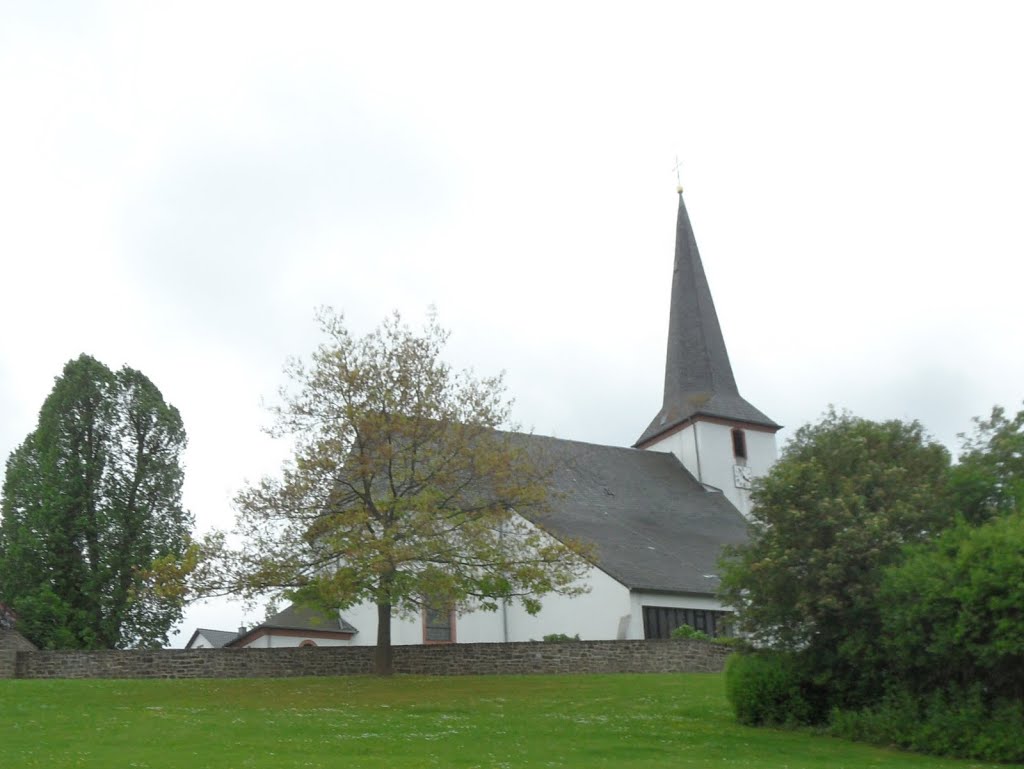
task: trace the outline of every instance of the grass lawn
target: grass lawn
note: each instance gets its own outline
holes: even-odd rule
[[[721,675],[588,676],[331,678],[303,679],[142,681],[0,681],[0,768],[17,769],[24,767],[119,769],[123,767],[184,767],[190,769],[337,767],[356,769],[367,767],[619,767],[736,767],[807,768],[925,767],[932,769],[988,766],[973,762],[934,759],[807,734],[739,727],[733,723],[724,697]]]

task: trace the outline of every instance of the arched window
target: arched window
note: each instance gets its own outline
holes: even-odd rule
[[[316,647],[317,645],[313,640],[307,639],[302,641],[299,645],[301,647]]]

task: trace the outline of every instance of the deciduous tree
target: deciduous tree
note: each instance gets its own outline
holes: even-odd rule
[[[1024,703],[1024,512],[1003,514],[977,527],[963,523],[946,532],[934,542],[911,548],[903,562],[886,570],[879,599],[883,623],[882,640],[890,670],[903,688],[918,695],[949,689],[964,691],[973,686],[983,686],[987,700],[1002,696]]]
[[[995,517],[1024,509],[1024,410],[1010,418],[1003,407],[995,406],[988,418],[974,418],[974,431],[962,436],[962,453],[951,474],[951,482],[954,494],[954,503],[958,510],[969,523],[980,524]]]
[[[340,316],[327,309],[318,316],[327,338],[308,363],[293,359],[286,368],[294,388],[283,390],[273,434],[293,439],[296,453],[278,478],[267,478],[243,490],[236,499],[238,549],[221,548],[217,559],[206,564],[206,582],[253,597],[272,587],[299,601],[332,610],[366,602],[376,603],[378,620],[376,669],[383,674],[391,672],[391,615],[422,611],[425,606],[496,609],[500,600],[520,600],[530,612],[539,610],[538,596],[551,592],[576,594],[584,565],[576,545],[555,540],[514,513],[543,507],[547,496],[543,459],[528,453],[512,433],[498,431],[510,415],[501,377],[479,378],[454,370],[440,358],[447,335],[432,315],[420,334],[402,323],[397,313],[366,337],[353,338]]]
[[[903,546],[920,541],[953,523],[947,492],[949,456],[944,447],[928,438],[919,423],[894,421],[878,423],[831,411],[818,423],[798,430],[769,474],[754,486],[750,543],[730,550],[723,563],[722,589],[725,600],[736,609],[738,626],[758,645],[799,652],[823,685],[849,690],[842,696],[858,699],[856,691],[874,685],[862,672],[869,668],[879,624],[875,599],[883,568],[899,559]]]
[[[84,354],[66,365],[41,410],[36,428],[7,459],[0,526],[0,601],[16,609],[26,635],[42,648],[115,648],[156,646],[166,642],[168,629],[182,616],[182,598],[156,589],[149,569],[181,558],[186,551],[193,518],[181,506],[182,469],[179,459],[187,441],[178,410],[165,403],[158,389],[142,373],[127,367],[115,372]]]

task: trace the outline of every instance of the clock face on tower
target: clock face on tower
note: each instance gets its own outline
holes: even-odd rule
[[[734,465],[734,485],[740,489],[750,489],[753,476],[750,468],[744,465]]]

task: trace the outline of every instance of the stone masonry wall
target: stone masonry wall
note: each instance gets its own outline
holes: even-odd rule
[[[238,678],[360,675],[373,672],[373,647],[297,647],[270,649],[222,649],[130,651],[7,651],[0,653],[0,678]],[[394,647],[394,665],[396,673],[434,675],[473,675],[574,673],[715,672],[722,670],[729,648],[705,642],[680,640],[653,640],[649,641],[592,641],[557,643],[487,643]]]

